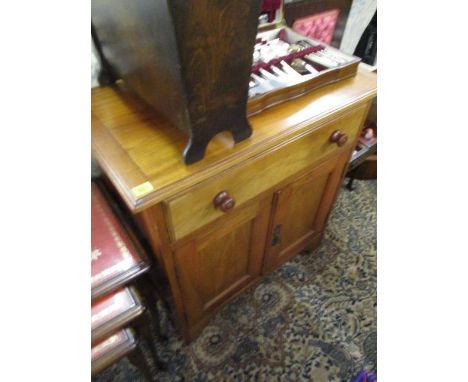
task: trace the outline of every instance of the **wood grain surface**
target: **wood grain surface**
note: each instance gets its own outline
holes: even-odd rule
[[[134,212],[138,212],[232,167],[270,148],[292,139],[303,131],[316,129],[338,116],[371,99],[376,96],[376,75],[360,69],[355,77],[322,88],[314,92],[276,106],[249,118],[253,131],[252,137],[235,145],[229,133],[221,133],[214,138],[208,146],[205,158],[201,161],[189,166],[183,163],[181,153],[188,137],[172,125],[164,118],[155,112],[121,83],[107,87],[92,89],[92,143],[93,151],[99,163],[129,208]],[[131,189],[148,181],[153,189],[146,194],[136,196]]]
[[[178,326],[188,342],[196,337],[207,324],[216,311],[299,251],[318,245],[352,152],[376,91],[376,75],[360,69],[357,76],[325,87],[296,99],[281,104],[249,118],[254,131],[250,138],[235,145],[229,134],[219,134],[209,144],[205,159],[190,166],[184,165],[180,153],[186,142],[186,136],[129,91],[122,83],[92,91],[92,141],[94,153],[104,171],[135,217],[152,247],[154,257],[166,276],[170,288]],[[228,209],[217,208],[216,198],[222,191],[225,198],[233,199]],[[336,134],[347,137],[346,142],[331,138]]]

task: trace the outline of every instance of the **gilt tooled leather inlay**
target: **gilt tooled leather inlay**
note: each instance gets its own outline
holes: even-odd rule
[[[140,264],[142,261],[130,239],[112,211],[96,185],[92,184],[91,227],[91,284],[92,288],[111,278]]]
[[[129,340],[128,334],[127,334],[126,330],[122,330],[96,344],[91,350],[91,360],[93,361],[97,359],[104,354],[114,349],[118,346],[124,343]]]
[[[92,330],[124,313],[134,307],[136,303],[128,289],[122,289],[112,294],[104,297],[93,303],[91,310],[91,326]]]

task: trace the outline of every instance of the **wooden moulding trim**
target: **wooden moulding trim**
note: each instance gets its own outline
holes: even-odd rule
[[[96,116],[92,114],[92,130],[94,130],[93,134],[97,134],[105,136],[105,140],[106,144],[111,145],[113,150],[116,153],[110,158],[111,160],[116,156],[124,156],[128,159],[127,163],[129,167],[127,170],[119,168],[118,171],[114,170],[114,166],[108,164],[106,157],[102,155],[100,146],[94,138],[92,141],[92,146],[93,152],[100,165],[103,169],[128,207],[133,212],[138,204],[138,200],[131,192],[132,187],[128,187],[123,178],[119,176],[119,172],[128,172],[129,169],[136,178],[135,186],[150,180],[141,171],[128,154],[122,149],[113,136],[104,126],[100,119]]]
[[[259,153],[263,153],[273,148],[281,147],[282,145],[320,128],[324,125],[331,123],[354,111],[357,105],[362,104],[375,96],[376,91],[369,91],[356,99],[340,112],[338,116],[333,114],[342,107],[339,107],[329,110],[325,113],[314,116],[314,118],[299,123],[273,137],[268,138],[256,144],[254,144],[241,153],[234,153],[226,156],[214,164],[188,178],[184,178],[174,183],[158,189],[136,200],[132,206],[128,205],[135,214],[145,209],[158,203],[168,197],[184,191],[186,188],[194,186],[204,181],[214,174],[224,171],[243,161],[253,158]],[[297,131],[303,129],[300,135],[294,135]],[[192,181],[194,176],[197,177],[197,182]],[[317,120],[321,121],[317,124],[313,125]]]
[[[135,267],[134,267],[103,283],[92,289],[92,301],[106,294],[111,292],[128,283],[133,280],[140,275],[148,271],[150,267],[147,263],[142,262]]]
[[[131,306],[125,311],[121,313],[117,316],[103,323],[99,326],[94,329],[91,334],[92,342],[98,341],[114,332],[120,328],[126,325],[141,315],[145,309],[137,293],[133,287],[129,287],[127,290],[133,301],[133,305]]]

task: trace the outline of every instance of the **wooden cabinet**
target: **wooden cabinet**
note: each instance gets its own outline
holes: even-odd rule
[[[205,159],[190,166],[183,164],[179,152],[186,143],[186,136],[152,111],[121,84],[92,91],[92,123],[93,151],[105,174],[132,213],[152,247],[155,260],[167,277],[178,324],[186,340],[191,340],[199,334],[216,310],[301,250],[318,245],[348,162],[371,103],[376,94],[376,74],[360,70],[357,76],[323,88],[265,111],[249,118],[254,131],[249,139],[234,145],[230,134],[219,134],[208,145]]]

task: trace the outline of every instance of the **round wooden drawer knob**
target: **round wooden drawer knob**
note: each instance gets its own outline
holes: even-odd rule
[[[229,195],[227,191],[223,191],[218,193],[215,197],[213,201],[215,208],[217,208],[224,212],[226,212],[232,209],[235,205],[235,200]]]
[[[344,133],[338,130],[337,130],[331,135],[330,140],[333,143],[335,143],[340,147],[345,145],[348,139],[348,136]]]

